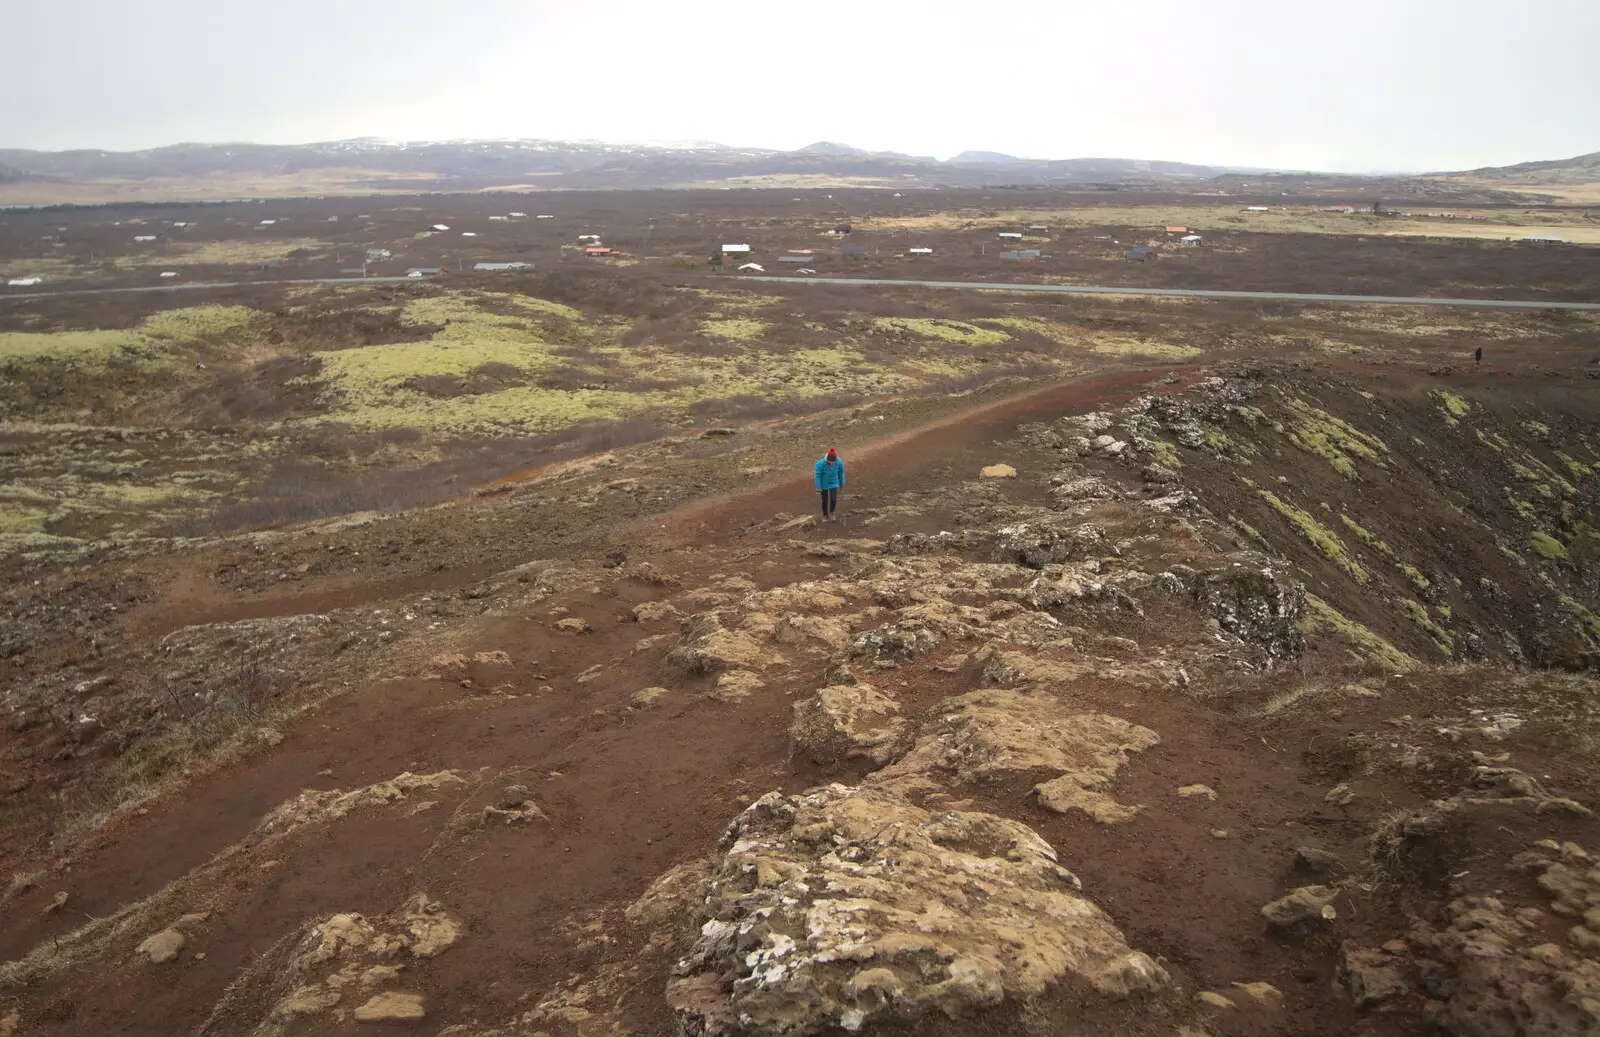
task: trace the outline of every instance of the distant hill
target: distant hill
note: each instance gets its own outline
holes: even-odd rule
[[[1026,161],[1015,156],[1002,153],[986,151],[964,151],[947,160],[950,165],[982,165],[1011,164]]]
[[[1467,177],[1479,180],[1501,180],[1527,184],[1543,184],[1552,185],[1600,182],[1600,151],[1564,159],[1527,162],[1499,167],[1488,167],[1447,175]]]
[[[362,138],[300,145],[186,143],[138,151],[79,150],[56,152],[0,150],[0,175],[5,203],[249,197],[294,194],[360,194],[387,191],[470,191],[491,188],[588,189],[793,186],[798,187],[852,186],[905,188],[968,187],[1098,186],[1110,189],[1294,193],[1354,191],[1396,196],[1525,199],[1533,184],[1600,182],[1600,153],[1567,160],[1414,178],[1366,178],[1347,175],[1241,171],[1170,161],[1115,158],[1029,159],[992,151],[964,151],[947,161],[895,152],[876,152],[825,140],[792,151],[734,147],[707,142],[637,144],[533,139],[402,142]]]
[[[709,143],[632,145],[591,141],[491,140],[412,142],[354,139],[301,145],[211,144],[186,143],[139,151],[80,150],[57,152],[0,150],[0,162],[11,174],[65,183],[211,179],[220,182],[267,178],[304,180],[309,186],[336,172],[348,190],[411,187],[417,190],[467,190],[524,184],[555,188],[641,188],[801,178],[802,183],[828,178],[879,186],[1065,185],[1122,180],[1200,179],[1218,174],[1216,169],[1180,163],[1117,159],[1030,160],[993,152],[967,151],[946,162],[894,152],[874,152],[835,142],[818,142],[793,151],[731,147]]]

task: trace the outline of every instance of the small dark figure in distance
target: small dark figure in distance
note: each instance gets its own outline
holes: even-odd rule
[[[845,464],[834,449],[830,448],[825,456],[817,461],[814,470],[814,485],[820,494],[823,517],[824,521],[836,521],[836,509],[839,490],[845,486]]]
[[[1478,347],[1475,351],[1474,356],[1475,364],[1481,364],[1483,355],[1483,351],[1481,347]]]

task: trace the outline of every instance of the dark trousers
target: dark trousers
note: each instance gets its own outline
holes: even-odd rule
[[[837,508],[838,488],[833,488],[820,490],[821,505],[824,518],[830,517]]]

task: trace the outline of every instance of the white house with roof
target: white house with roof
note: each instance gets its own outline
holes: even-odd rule
[[[738,270],[745,271],[764,272],[764,267],[758,264],[752,262],[743,264],[738,267]]]
[[[934,250],[929,247],[916,247],[907,250],[908,254],[917,255],[921,255],[932,254]]]
[[[722,254],[744,254],[751,252],[751,246],[748,244],[724,244],[721,248]]]

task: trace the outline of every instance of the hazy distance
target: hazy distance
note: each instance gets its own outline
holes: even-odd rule
[[[1097,4],[1030,0],[994,5],[862,0],[756,5],[617,0],[606,5],[494,0],[452,6],[432,0],[283,0],[267,7],[226,0],[54,0],[47,4],[11,4],[3,19],[11,46],[0,68],[0,147],[137,149],[185,141],[305,142],[363,136],[415,139],[522,137],[621,140],[713,140],[727,144],[793,149],[819,139],[940,157],[976,148],[1039,158],[1108,156],[1353,172],[1459,169],[1600,150],[1600,84],[1589,53],[1600,36],[1600,5],[1590,0],[1530,0],[1513,8],[1481,0],[1359,0],[1325,8],[1270,0]]]

